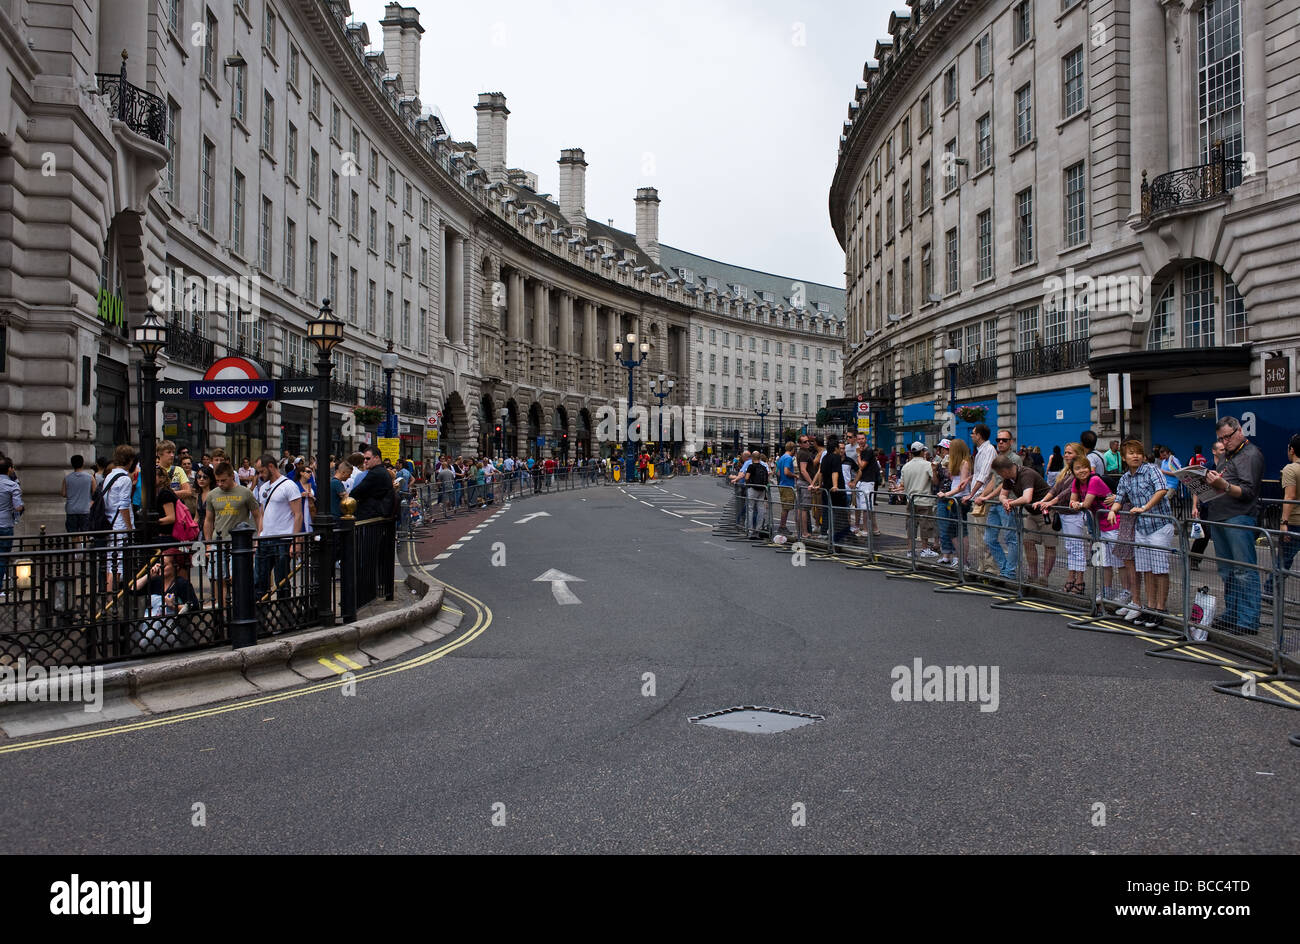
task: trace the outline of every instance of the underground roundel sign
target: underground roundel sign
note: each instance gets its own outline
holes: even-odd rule
[[[274,398],[275,382],[266,378],[264,371],[257,363],[242,357],[231,356],[219,359],[208,368],[202,381],[191,382],[190,399],[201,400],[212,417],[221,422],[229,424],[241,423],[253,417],[266,401]]]

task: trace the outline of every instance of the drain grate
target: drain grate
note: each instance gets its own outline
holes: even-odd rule
[[[778,733],[826,720],[820,715],[762,706],[737,706],[688,718],[689,723],[704,725],[751,733]]]

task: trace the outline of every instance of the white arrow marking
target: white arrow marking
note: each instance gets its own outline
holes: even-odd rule
[[[533,582],[548,582],[552,585],[551,589],[556,602],[561,605],[570,605],[582,603],[567,587],[567,582],[585,582],[584,580],[554,569],[552,569],[535,578]]]
[[[513,522],[517,524],[525,523],[534,519],[541,517],[550,517],[549,513],[545,512],[535,512]]]

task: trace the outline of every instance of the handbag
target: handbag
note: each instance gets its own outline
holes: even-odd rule
[[[1062,522],[1059,513],[1055,512],[1051,512],[1051,529],[1055,532],[1060,532],[1062,529]]]
[[[1209,590],[1208,586],[1201,586],[1195,595],[1189,615],[1189,635],[1192,641],[1202,642],[1208,638],[1208,630],[1214,620],[1217,610],[1217,599]]]

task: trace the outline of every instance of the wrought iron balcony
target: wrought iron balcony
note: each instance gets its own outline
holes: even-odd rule
[[[1014,353],[1013,372],[1015,377],[1039,376],[1071,370],[1085,368],[1088,364],[1090,347],[1088,337],[1046,346],[1039,346]]]
[[[957,374],[958,385],[963,387],[992,382],[996,382],[998,368],[996,356],[990,356],[959,364]]]
[[[358,404],[359,390],[356,385],[336,380],[330,380],[330,400],[335,403],[352,404]]]
[[[173,361],[201,369],[205,369],[215,361],[215,346],[212,341],[199,332],[184,327],[184,313],[177,311],[172,312],[167,334],[166,355]]]
[[[387,402],[386,391],[382,388],[367,387],[363,390],[365,397],[365,405],[378,407],[382,409],[386,408]]]
[[[163,145],[167,145],[167,114],[166,103],[162,98],[133,85],[126,79],[126,64],[124,58],[121,72],[117,74],[96,74],[99,94],[108,97],[110,115],[127,125],[132,131]]]
[[[933,393],[935,388],[935,371],[931,370],[917,372],[902,379],[902,396],[907,397]]]
[[[1241,184],[1245,160],[1225,158],[1223,144],[1220,140],[1212,150],[1210,163],[1172,171],[1158,176],[1148,184],[1144,170],[1142,186],[1142,210],[1144,221],[1215,199]]]
[[[280,379],[291,380],[303,380],[314,379],[316,376],[316,371],[306,364],[291,364],[280,367],[279,374]]]
[[[400,405],[397,409],[399,413],[416,416],[427,416],[427,404],[425,399],[403,396],[400,401]]]

